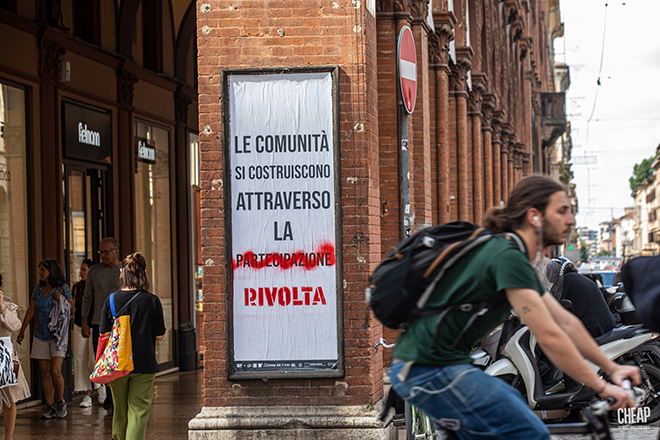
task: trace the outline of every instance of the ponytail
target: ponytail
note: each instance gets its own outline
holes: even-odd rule
[[[565,189],[560,183],[553,179],[542,175],[534,175],[523,178],[511,190],[506,208],[492,208],[486,214],[483,225],[488,229],[497,233],[506,232],[510,232],[521,227],[525,221],[525,217],[529,209],[534,208],[540,212],[544,213],[550,201],[551,196],[559,191],[564,191]]]

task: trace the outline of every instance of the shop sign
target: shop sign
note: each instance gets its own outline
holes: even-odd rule
[[[138,160],[144,162],[152,164],[156,164],[156,151],[155,146],[152,141],[145,138],[141,138],[137,137],[136,140],[136,156]]]
[[[341,353],[341,271],[338,196],[339,178],[338,165],[339,155],[336,131],[336,69],[322,71],[309,69],[299,71],[246,73],[239,71],[225,75],[225,88],[228,92],[228,105],[224,114],[226,179],[229,183],[225,198],[231,255],[228,259],[229,282],[228,291],[232,292],[232,355],[230,369],[232,378],[267,377],[319,377],[340,375],[343,368]]]
[[[67,158],[110,164],[112,160],[112,118],[110,112],[83,104],[69,101],[62,101],[63,156]]]

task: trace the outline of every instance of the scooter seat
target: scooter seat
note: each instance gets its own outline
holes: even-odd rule
[[[572,405],[579,405],[590,401],[596,393],[591,388],[581,385],[576,391],[568,392],[564,392],[543,396],[537,396],[536,398],[537,404],[534,410],[547,410],[566,409]]]
[[[603,345],[610,342],[620,339],[626,339],[637,335],[646,332],[650,331],[642,328],[641,325],[632,326],[618,327],[613,329],[609,332],[595,338],[594,339],[599,345]]]

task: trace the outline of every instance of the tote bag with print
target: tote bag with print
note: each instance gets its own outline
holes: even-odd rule
[[[110,297],[109,301],[114,319],[111,331],[100,336],[98,342],[96,363],[90,376],[90,380],[95,383],[102,384],[106,384],[118,378],[128,375],[134,368],[132,349],[132,343],[130,323],[130,315],[117,316],[141,293],[138,292],[123,306],[119,313],[115,313],[114,300],[114,292]]]

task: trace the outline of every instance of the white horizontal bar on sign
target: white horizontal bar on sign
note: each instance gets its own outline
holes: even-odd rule
[[[416,64],[402,59],[400,59],[400,76],[405,79],[411,80],[412,81],[416,81]]]

